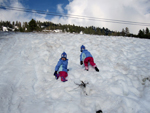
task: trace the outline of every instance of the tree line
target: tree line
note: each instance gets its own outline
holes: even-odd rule
[[[133,34],[130,33],[128,27],[124,28],[123,28],[121,32],[116,31],[112,31],[107,28],[94,27],[94,26],[85,27],[73,25],[67,24],[63,25],[59,23],[60,24],[55,24],[51,22],[46,22],[48,21],[44,22],[36,21],[33,19],[29,22],[24,22],[22,23],[18,21],[14,22],[13,20],[13,22],[7,21],[0,21],[0,30],[1,28],[1,31],[3,26],[8,27],[11,29],[14,29],[14,31],[26,32],[39,31],[37,32],[44,30],[54,30],[58,29],[62,30],[62,32],[79,33],[82,31],[85,34],[101,35],[116,36],[121,36],[136,37],[141,38],[150,39],[150,32],[148,28],[141,30],[139,30],[139,33],[137,35]]]

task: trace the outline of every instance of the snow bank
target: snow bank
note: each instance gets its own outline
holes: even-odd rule
[[[70,113],[95,113],[96,111],[101,109],[105,113],[149,113],[150,111],[149,104],[150,106],[150,82],[148,78],[150,77],[150,40],[146,40],[123,37],[111,37],[87,35],[58,33],[58,34],[49,33],[51,34],[35,33],[21,33],[15,34],[0,34],[0,102],[0,111],[3,113]],[[62,83],[59,78],[57,81],[53,75],[55,66],[60,57],[60,54],[64,51],[68,54],[69,64],[68,82]],[[80,53],[80,47],[83,43],[93,56],[96,63],[101,72],[96,72],[90,65],[88,72],[84,70],[84,67],[80,65],[79,57]],[[88,84],[87,84],[86,88],[82,88],[74,83],[80,84],[81,80]]]
[[[7,27],[2,27],[3,31],[8,31]]]

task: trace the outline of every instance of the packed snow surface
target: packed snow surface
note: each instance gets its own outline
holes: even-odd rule
[[[150,44],[150,40],[124,37],[103,36],[79,34],[57,33],[8,33],[1,33],[0,34],[0,113],[96,113],[96,111],[101,110],[105,113],[150,113]],[[67,53],[69,61],[68,66],[69,71],[68,73],[67,82],[61,82],[60,77],[57,81],[53,75],[53,74],[58,61],[64,51]],[[101,72],[97,72],[89,65],[89,71],[85,71],[83,65],[80,65],[80,46],[85,45],[86,49],[90,51],[94,58],[94,60]],[[88,83],[85,88],[77,85],[82,83],[80,82]]]

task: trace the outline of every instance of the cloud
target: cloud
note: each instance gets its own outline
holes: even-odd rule
[[[35,13],[30,13],[22,12],[25,11],[25,7],[17,0],[0,0],[0,4],[4,6],[9,6],[19,8],[21,8],[23,11],[9,10],[4,9],[0,9],[0,15],[1,13],[0,20],[7,21],[16,21],[25,22],[25,21],[27,22],[31,20],[32,18],[36,20],[45,21],[46,21],[48,20],[44,18],[46,18],[46,13],[45,15],[41,15],[37,14],[37,12],[33,10],[34,11],[31,11]]]
[[[76,15],[80,15],[76,17],[80,17],[81,16],[99,18],[103,18],[103,20],[94,21],[92,20],[84,19],[80,19],[68,17],[59,17],[55,16],[51,19],[45,19],[49,17],[47,16],[48,10],[46,11],[44,15],[40,15],[35,11],[33,10],[34,13],[28,13],[20,11],[8,10],[4,9],[0,9],[0,20],[7,21],[17,21],[17,20],[22,22],[27,21],[27,22],[31,20],[32,18],[36,20],[45,21],[51,21],[55,23],[69,24],[73,24],[83,26],[90,26],[103,27],[116,31],[121,31],[123,28],[128,27],[130,32],[133,33],[137,34],[140,29],[145,29],[146,27],[150,28],[149,26],[139,26],[127,24],[118,24],[110,22],[103,22],[107,19],[121,20],[128,21],[139,22],[146,23],[150,23],[150,0],[114,0],[116,1],[110,0],[82,0],[84,1],[78,0],[68,0],[69,2],[64,8],[61,6],[65,6],[62,4],[58,4],[57,7],[57,11],[62,14],[64,14],[64,12],[67,12],[67,14]],[[18,1],[20,0],[0,0],[0,4],[3,5],[22,8],[22,10],[25,10],[25,7]]]
[[[67,14],[84,16],[91,17],[101,18],[108,19],[120,20],[129,21],[146,23],[150,23],[150,1],[148,0],[124,0],[126,1],[120,0],[114,0],[116,1],[110,0],[82,0],[84,1],[78,0],[72,0],[66,5],[65,9],[67,10]],[[101,21],[95,21],[84,19],[67,18],[61,17],[62,18],[55,17],[51,20],[60,23],[64,23],[86,26],[92,26],[109,28],[111,30],[121,31],[122,29],[123,28],[128,27],[131,33],[133,33],[137,34],[139,30],[140,29],[144,29],[149,26],[138,26],[127,24],[118,24]]]
[[[63,7],[62,9],[62,4],[58,4],[57,6],[57,10],[58,12],[63,14],[64,12]]]

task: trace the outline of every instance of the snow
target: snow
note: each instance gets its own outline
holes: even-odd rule
[[[57,29],[52,31],[55,31],[53,32],[59,33],[63,31],[61,30]]]
[[[8,31],[7,27],[2,27],[3,31]]]
[[[80,33],[81,34],[83,34],[82,30]]]
[[[15,29],[19,29],[19,27],[17,26],[15,26]]]
[[[150,105],[150,68],[150,40],[125,37],[100,36],[94,35],[59,33],[17,33],[1,32],[0,35],[0,109],[1,113],[96,113],[96,111],[101,110],[105,113],[149,113],[150,111],[149,105]],[[66,52],[69,60],[69,64],[68,66],[69,70],[67,79],[69,80],[65,83],[55,79],[53,75],[55,67],[63,51]],[[83,66],[81,66],[79,57],[80,53],[80,46],[83,44],[90,51],[94,58],[95,62],[100,70],[100,72],[97,72],[89,65],[89,71],[85,71]],[[80,84],[82,80],[87,83],[86,88],[82,88],[74,83]]]

